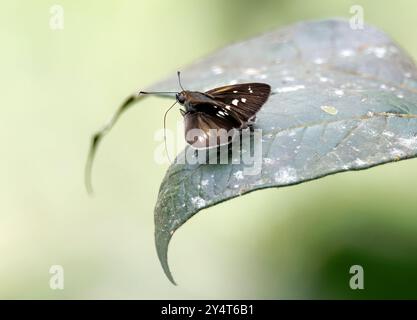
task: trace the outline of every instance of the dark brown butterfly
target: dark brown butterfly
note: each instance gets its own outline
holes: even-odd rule
[[[184,90],[176,95],[177,101],[185,107],[185,111],[181,111],[184,117],[185,135],[186,141],[195,148],[207,148],[216,147],[222,144],[221,137],[221,132],[232,132],[229,139],[222,143],[227,143],[231,141],[233,136],[233,131],[237,131],[248,127],[254,120],[256,114],[269,97],[271,89],[268,84],[260,83],[245,83],[243,84],[229,85],[213,89],[206,92],[190,91]],[[194,129],[198,129],[193,136],[188,134]],[[212,135],[216,135],[213,139]]]
[[[178,93],[172,92],[140,92],[129,97],[117,111],[106,126],[92,137],[90,149],[86,167],[86,186],[89,193],[92,193],[91,180],[91,173],[94,156],[98,145],[103,136],[108,133],[122,113],[130,106],[141,97],[152,94],[157,95],[164,96],[175,93],[176,101],[166,112],[164,116],[164,127],[165,129],[166,113],[178,103],[183,106],[186,110],[180,110],[184,118],[185,134],[185,138],[188,144],[197,149],[204,148],[211,148],[230,143],[236,133],[252,124],[255,118],[256,114],[267,100],[271,91],[270,85],[263,83],[248,83],[229,85],[220,87],[204,92],[183,90],[180,79],[180,74],[178,71],[178,80],[182,91]],[[224,140],[225,133],[227,134]]]

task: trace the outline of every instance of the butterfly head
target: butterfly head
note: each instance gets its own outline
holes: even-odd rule
[[[183,106],[187,99],[187,93],[184,91],[182,91],[176,94],[176,98],[177,102],[181,104],[181,106],[182,104]]]

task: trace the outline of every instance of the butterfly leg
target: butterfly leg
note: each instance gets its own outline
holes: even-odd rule
[[[256,119],[256,115],[248,119],[248,126],[253,126],[254,122],[255,124]]]

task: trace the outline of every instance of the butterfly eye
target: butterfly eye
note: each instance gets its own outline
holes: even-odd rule
[[[184,104],[185,100],[185,98],[184,94],[180,93],[177,93],[176,96],[177,101],[181,104]]]

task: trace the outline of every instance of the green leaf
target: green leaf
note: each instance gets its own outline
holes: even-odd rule
[[[326,20],[301,23],[226,47],[182,71],[183,83],[188,89],[201,91],[227,84],[255,81],[269,83],[274,92],[258,114],[255,127],[263,129],[262,146],[262,171],[255,175],[243,175],[244,164],[207,165],[174,164],[170,167],[161,185],[155,212],[155,236],[158,255],[166,275],[174,283],[167,261],[168,246],[173,233],[197,212],[226,200],[260,189],[295,184],[343,171],[365,169],[372,166],[417,156],[417,71],[411,59],[381,31],[368,26],[361,30],[352,30],[346,20]],[[176,90],[178,80],[174,76],[158,84],[154,88]],[[242,147],[242,153],[249,151]]]

